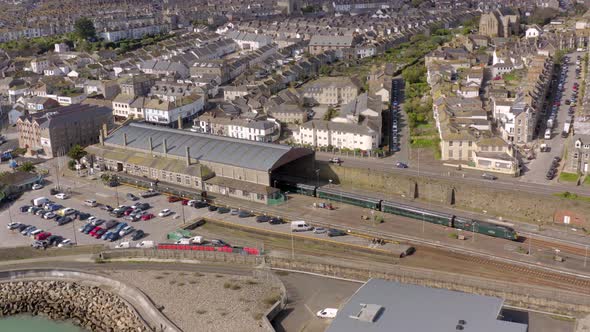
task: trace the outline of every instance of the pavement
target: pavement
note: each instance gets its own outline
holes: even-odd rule
[[[529,162],[525,162],[525,169],[524,174],[518,179],[524,182],[545,184],[558,182],[558,174],[551,180],[547,180],[545,176],[551,165],[552,159],[557,156],[565,160],[565,152],[567,147],[572,145],[570,134],[565,138],[561,136],[564,126],[565,121],[568,117],[568,110],[570,106],[565,103],[566,100],[571,98],[573,89],[574,82],[582,83],[582,80],[577,80],[575,70],[576,66],[575,62],[578,55],[583,58],[585,52],[574,52],[569,54],[570,60],[567,65],[568,73],[565,82],[560,105],[557,114],[557,120],[553,127],[552,132],[551,139],[547,140],[543,138],[546,127],[546,121],[551,113],[553,102],[559,80],[558,78],[555,84],[552,97],[548,103],[546,113],[542,120],[542,124],[541,129],[538,134],[538,143],[545,142],[550,148],[550,152],[540,152],[536,153],[536,158]],[[578,108],[582,107],[581,103],[583,96],[578,96]],[[560,164],[559,170],[563,169],[564,160]]]

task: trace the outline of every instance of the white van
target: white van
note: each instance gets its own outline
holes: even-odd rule
[[[551,129],[546,129],[544,137],[544,139],[551,139]]]
[[[93,199],[89,199],[85,200],[84,204],[91,207],[96,207],[97,205],[97,201]]]
[[[122,242],[116,245],[118,246],[114,247],[120,249],[130,248],[130,242]]]
[[[291,224],[291,231],[293,232],[297,232],[308,231],[313,230],[313,227],[309,225],[304,221],[292,221]]]
[[[36,206],[41,206],[49,202],[49,199],[45,197],[40,197],[33,199],[32,203]]]
[[[175,242],[175,244],[189,245],[190,244],[203,244],[204,242],[204,240],[202,236],[193,236],[195,237],[187,238],[182,238]]]
[[[144,241],[142,241],[135,246],[138,248],[151,248],[155,247],[155,245],[154,241],[148,240]]]

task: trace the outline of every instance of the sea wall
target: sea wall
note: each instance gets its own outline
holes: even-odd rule
[[[98,287],[82,285],[76,282],[53,280],[33,281],[0,282],[0,316],[23,314],[42,315],[54,320],[68,320],[90,331],[97,332],[107,331],[111,332],[118,331],[124,332],[129,331],[149,331],[143,323],[135,314],[128,304],[117,296]]]

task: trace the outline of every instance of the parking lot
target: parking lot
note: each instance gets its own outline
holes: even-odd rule
[[[538,136],[539,146],[535,154],[535,159],[528,161],[525,160],[525,173],[520,178],[521,181],[536,183],[546,183],[558,180],[560,169],[562,169],[563,161],[559,163],[553,176],[546,176],[549,170],[555,157],[563,158],[566,147],[570,142],[570,134],[566,136],[562,135],[566,122],[571,122],[571,117],[574,111],[582,107],[578,103],[584,97],[576,95],[574,83],[582,84],[582,80],[577,78],[576,68],[577,66],[576,62],[578,55],[580,58],[580,70],[582,71],[584,52],[574,52],[567,55],[569,62],[562,64],[562,68],[566,69],[563,76],[561,71],[557,73],[557,77],[553,83],[553,98],[549,100],[545,113],[540,121],[541,125],[538,131]],[[553,124],[552,128],[549,128],[547,122],[552,116],[552,112],[554,112]],[[541,144],[546,144],[549,149],[548,152],[541,152],[540,149]],[[550,139],[545,137],[546,129],[550,129]],[[561,76],[563,79],[563,85],[561,89],[559,87]],[[569,103],[573,97],[576,103]]]
[[[49,185],[42,189],[27,192],[8,209],[3,211],[0,215],[7,223],[12,221],[34,226],[54,235],[59,235],[81,245],[88,244],[107,244],[115,247],[119,242],[130,241],[133,233],[111,242],[95,238],[89,235],[81,233],[80,229],[88,224],[88,220],[74,220],[61,226],[53,219],[48,220],[28,212],[21,212],[21,206],[31,205],[31,200],[40,197],[46,197],[56,203],[90,215],[105,221],[115,220],[119,222],[124,222],[136,229],[144,231],[146,235],[138,241],[171,242],[165,238],[167,234],[198,218],[204,217],[270,231],[291,234],[291,223],[277,224],[271,224],[267,222],[256,222],[256,216],[241,217],[234,212],[220,213],[216,211],[211,211],[206,207],[198,209],[187,205],[182,205],[181,201],[170,203],[167,196],[160,195],[133,201],[126,197],[129,192],[139,197],[142,190],[124,186],[110,188],[87,180],[84,182],[70,183],[76,186],[70,190],[71,194],[67,199],[58,199],[50,194]],[[303,232],[296,232],[297,236],[302,235],[313,238],[324,239],[366,247],[370,246],[381,249],[397,248],[393,244],[381,245],[373,244],[368,239],[352,236],[337,236],[331,237],[328,229],[320,228]],[[154,215],[153,219],[133,221],[126,220],[124,215],[118,218],[109,214],[101,205],[109,205],[115,208],[117,204],[130,206],[139,202],[147,203],[151,206],[146,212]],[[5,226],[0,232],[0,238],[3,247],[27,246],[33,243],[33,238],[21,235],[17,230],[8,230]],[[165,217],[157,216],[162,209],[171,209],[171,214]],[[92,207],[85,204],[88,199],[97,200],[98,206]],[[238,243],[230,243],[234,245],[256,245],[256,243],[249,243],[246,239]],[[61,178],[62,183],[77,180]],[[105,228],[104,223],[98,227]]]

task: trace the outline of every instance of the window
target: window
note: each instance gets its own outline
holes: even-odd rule
[[[449,158],[453,158],[453,150],[449,150],[449,154],[448,152],[449,155]]]
[[[462,141],[459,141],[459,145],[461,148],[462,144]]]
[[[453,146],[453,141],[449,141],[449,146]]]
[[[236,193],[234,188],[228,188],[229,195],[230,194],[235,194]]]
[[[249,192],[244,190],[243,192],[242,190],[242,196],[247,197],[251,194]]]
[[[190,177],[186,176],[185,177],[185,183],[186,185],[190,185],[191,181],[190,182]]]
[[[176,180],[179,184],[180,183],[182,182],[181,175],[177,174],[176,176]]]

